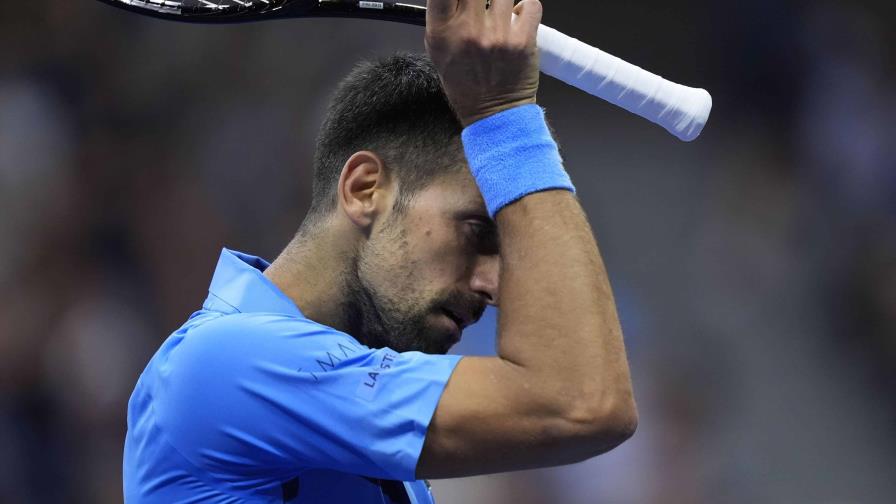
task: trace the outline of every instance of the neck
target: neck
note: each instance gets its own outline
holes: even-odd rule
[[[263,274],[291,299],[308,319],[341,331],[348,331],[345,282],[354,252],[353,247],[346,244],[347,240],[338,238],[333,230],[324,230],[312,234],[298,234]]]

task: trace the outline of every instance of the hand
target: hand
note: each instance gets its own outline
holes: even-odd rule
[[[524,0],[514,7],[513,0],[492,0],[490,8],[486,10],[486,0],[428,0],[427,21],[425,40],[426,49],[439,72],[444,89],[461,122],[465,126],[506,109],[535,102],[539,81],[539,69],[536,37],[542,14],[542,6],[539,0]]]

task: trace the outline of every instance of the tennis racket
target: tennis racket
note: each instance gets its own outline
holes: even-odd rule
[[[688,87],[667,80],[551,28],[541,25],[537,37],[542,72],[660,125],[680,140],[691,141],[700,134],[709,116],[712,105],[711,97],[707,90]],[[386,1],[330,0],[99,0],[105,3],[134,12],[164,19],[197,23],[236,23],[285,18],[320,17],[336,17],[359,18],[390,21],[424,26],[427,10],[424,6]]]

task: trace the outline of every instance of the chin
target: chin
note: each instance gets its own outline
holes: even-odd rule
[[[426,340],[417,344],[415,350],[423,353],[435,355],[441,355],[445,354],[455,345],[456,341],[452,334],[446,334],[442,333],[438,334],[428,335]]]
[[[431,352],[424,352],[434,355],[443,355],[448,353],[453,346],[453,344],[447,346]]]
[[[399,352],[415,351],[433,355],[444,355],[461,339],[456,326],[447,324],[443,321],[437,320],[432,322],[419,325],[417,330],[410,330],[411,324],[404,326],[401,331],[392,332],[392,338],[386,338],[383,346],[387,346]]]

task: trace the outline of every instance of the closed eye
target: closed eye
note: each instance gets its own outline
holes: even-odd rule
[[[493,222],[484,218],[476,218],[472,219],[468,219],[465,223],[468,235],[478,253],[484,255],[495,255],[499,253],[499,245],[497,229]]]

